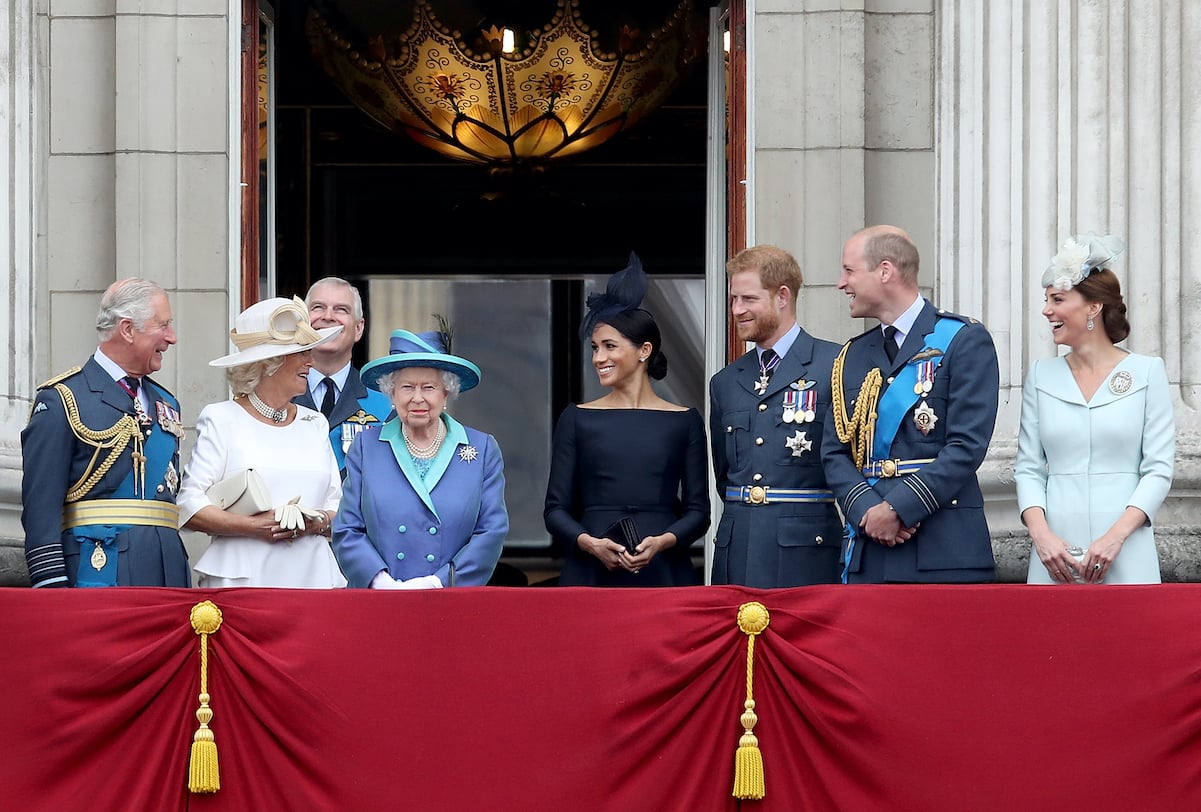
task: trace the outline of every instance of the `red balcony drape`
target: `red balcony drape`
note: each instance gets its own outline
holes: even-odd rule
[[[816,587],[769,592],[727,587],[652,590],[468,589],[425,592],[122,589],[0,592],[0,681],[5,709],[0,714],[0,791],[9,809],[370,810],[832,810],[1201,809],[1201,585],[1148,587]],[[209,684],[223,788],[215,795],[188,795],[187,764],[199,688],[199,639],[188,624],[191,606],[207,598],[219,605],[225,622],[211,639]],[[737,607],[751,599],[767,606],[772,623],[755,644],[754,690],[767,793],[763,801],[735,801],[730,793],[746,677],[746,636],[736,628]]]

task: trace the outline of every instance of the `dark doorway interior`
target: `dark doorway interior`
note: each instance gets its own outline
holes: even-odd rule
[[[624,267],[629,250],[637,251],[651,276],[702,279],[705,242],[706,67],[703,58],[665,104],[638,125],[596,149],[551,165],[544,173],[499,179],[481,167],[448,160],[381,126],[350,104],[312,59],[304,28],[309,0],[274,0],[276,88],[276,167],[277,295],[303,294],[312,280],[334,274],[360,283],[368,304],[368,331],[387,331],[402,326],[372,321],[369,280],[390,277],[477,279],[531,278],[549,281],[548,329],[536,339],[549,362],[547,403],[538,411],[555,417],[568,402],[580,400],[591,370],[585,347],[575,337],[587,281]],[[481,425],[496,434],[509,460],[508,443],[547,449],[553,425],[521,427],[539,436],[502,436],[504,430]],[[500,312],[494,322],[478,327],[492,331],[521,330]],[[369,359],[371,336],[357,345],[356,366]],[[541,503],[509,506],[540,520]],[[396,14],[397,2],[376,0],[381,13]],[[646,12],[645,0],[629,0],[632,6]],[[360,9],[373,7],[369,0],[354,0]],[[591,0],[602,9],[621,5]],[[538,489],[532,487],[523,502],[531,501]],[[460,324],[459,334],[474,329]]]

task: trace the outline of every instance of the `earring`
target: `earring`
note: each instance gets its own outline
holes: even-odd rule
[[[644,357],[640,357],[639,359],[639,363],[645,363],[647,359]]]
[[[1089,316],[1087,320],[1086,325],[1086,329],[1089,331],[1093,331],[1095,328],[1095,323],[1093,317]]]

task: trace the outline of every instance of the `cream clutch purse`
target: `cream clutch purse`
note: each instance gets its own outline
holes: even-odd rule
[[[251,515],[268,510],[271,506],[271,496],[260,475],[253,469],[246,469],[240,472],[233,474],[214,484],[206,491],[206,495],[212,504],[224,510],[240,515]]]

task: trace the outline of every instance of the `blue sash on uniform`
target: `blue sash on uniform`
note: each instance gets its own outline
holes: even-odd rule
[[[131,525],[80,525],[71,530],[81,547],[76,582],[76,587],[103,587],[116,586],[118,574],[116,537],[129,529]],[[172,463],[177,447],[176,437],[163,429],[156,421],[149,436],[144,439],[143,452],[146,456],[145,471],[145,481],[152,487],[164,478],[168,465]],[[129,472],[114,491],[105,498],[115,499],[135,499],[147,497],[135,491],[134,468],[131,464]],[[105,565],[98,571],[91,565],[91,558],[97,543],[101,545],[106,557]]]
[[[919,355],[928,350],[938,350],[939,354],[915,363],[912,359],[893,376],[893,380],[878,401],[877,413],[871,459],[878,460],[889,458],[892,445],[906,414],[915,404],[921,395],[914,390],[918,377],[918,366],[924,361],[931,361],[934,370],[941,364],[947,348],[964,323],[957,319],[943,317],[937,320],[934,330],[929,334]],[[848,522],[846,526],[847,542],[843,563],[842,582],[847,584],[858,530]],[[878,477],[868,477],[866,481],[872,488],[878,481]]]

